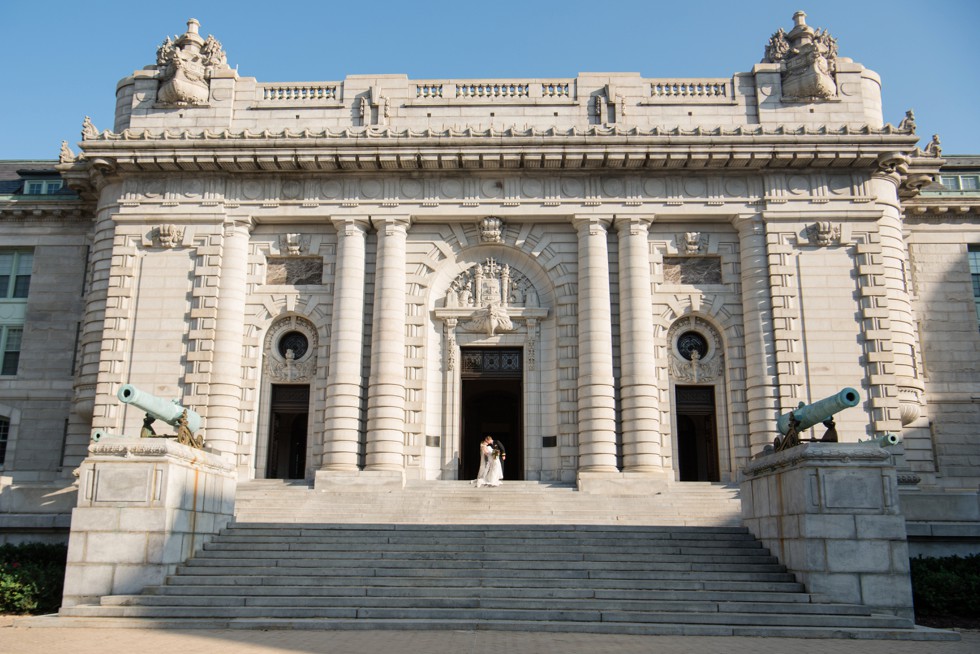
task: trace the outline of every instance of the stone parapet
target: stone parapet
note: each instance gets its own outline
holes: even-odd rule
[[[876,611],[912,618],[913,612],[905,523],[898,504],[897,476],[888,452],[879,447],[865,444],[825,443],[806,443],[782,452],[759,457],[743,470],[745,478],[741,485],[742,516],[745,526],[764,543],[779,560],[804,583],[808,591],[831,601],[865,605]]]
[[[236,481],[233,466],[217,455],[188,447],[166,439],[108,439],[90,445],[88,458],[81,463],[78,504],[73,512],[63,602],[64,607],[95,602],[104,595],[137,593],[147,586],[160,583],[233,518]]]

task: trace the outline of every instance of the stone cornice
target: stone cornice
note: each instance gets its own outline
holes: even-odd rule
[[[916,136],[890,128],[789,128],[737,127],[733,129],[645,130],[593,126],[586,130],[533,129],[420,131],[360,128],[331,131],[294,133],[288,130],[279,133],[223,132],[106,132],[81,144],[85,160],[102,173],[179,171],[192,172],[236,172],[438,170],[561,169],[565,170],[626,169],[684,169],[841,168],[870,166],[885,153],[914,148]]]
[[[750,478],[787,468],[803,466],[829,466],[836,467],[857,465],[882,467],[888,465],[892,454],[874,443],[815,443],[807,442],[777,453],[758,456],[743,469],[743,474]]]

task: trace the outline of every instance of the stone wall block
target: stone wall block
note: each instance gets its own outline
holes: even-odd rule
[[[887,542],[878,540],[826,540],[827,560],[827,570],[834,572],[889,572],[891,568],[891,552]]]
[[[78,507],[74,510],[69,545],[70,557],[66,573],[63,607],[96,602],[104,595],[137,593],[147,585],[159,583],[181,563],[191,556],[233,517],[235,477],[233,465],[218,456],[163,439],[113,439],[91,444],[88,457],[82,462],[81,489]]]
[[[897,512],[897,478],[889,454],[878,446],[855,443],[805,443],[785,451],[758,457],[744,469],[743,488],[752,488],[742,496],[743,522],[811,592],[834,602],[862,604],[875,611],[892,613],[902,617],[912,618],[911,586],[908,571],[908,549],[902,516]],[[770,494],[766,501],[761,501],[758,489],[764,485]],[[778,502],[771,493],[778,489]]]

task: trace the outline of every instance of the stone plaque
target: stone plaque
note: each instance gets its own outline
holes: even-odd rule
[[[827,470],[821,471],[820,476],[824,507],[828,509],[882,509],[884,502],[881,479],[858,470]]]
[[[664,284],[684,284],[691,285],[722,284],[721,265],[721,259],[717,257],[665,257],[663,265],[664,271]]]
[[[266,280],[267,285],[318,285],[322,283],[322,270],[323,266],[321,257],[293,257],[285,258],[269,257],[268,262]]]
[[[97,471],[95,487],[94,502],[137,502],[144,503],[149,501],[150,477],[152,470],[148,465],[129,469],[120,467],[104,468]]]

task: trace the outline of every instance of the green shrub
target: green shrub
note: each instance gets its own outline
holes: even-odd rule
[[[67,555],[67,546],[58,544],[29,543],[20,545],[0,545],[0,613],[31,614],[40,614],[56,612],[61,602]]]
[[[966,557],[925,558],[921,557],[911,559],[911,576],[916,616],[980,618],[980,554]]]

